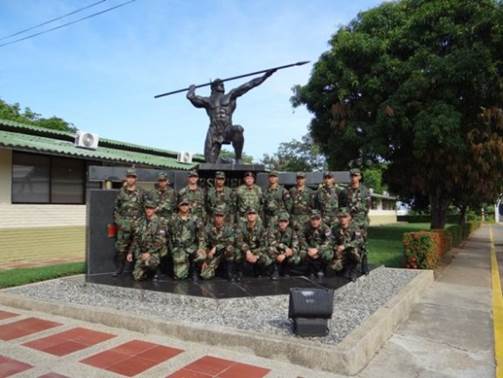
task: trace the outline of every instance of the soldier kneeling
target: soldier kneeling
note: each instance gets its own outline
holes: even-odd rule
[[[192,278],[195,283],[199,280],[198,266],[205,258],[205,247],[204,228],[201,220],[190,213],[190,206],[189,201],[185,198],[181,198],[178,204],[178,211],[172,218],[169,224],[170,233],[169,244],[173,263],[174,279],[186,279],[192,271]]]
[[[145,216],[135,222],[133,233],[133,240],[131,250],[127,256],[127,261],[132,263],[134,255],[135,262],[133,276],[135,280],[142,280],[148,278],[149,275],[155,273],[160,263],[161,258],[167,254],[167,226],[164,220],[155,214],[156,204],[150,201],[145,201]]]
[[[242,268],[247,275],[259,276],[271,274],[270,268],[273,261],[270,257],[267,252],[266,230],[261,222],[258,221],[258,215],[256,209],[250,207],[247,211],[246,222],[239,224],[238,241],[238,246],[242,254],[243,263],[242,264]]]
[[[291,267],[299,264],[301,259],[300,260],[299,242],[297,232],[290,227],[289,222],[290,218],[288,212],[281,212],[278,217],[277,225],[269,230],[268,235],[268,245],[269,253],[274,262],[274,269],[271,278],[276,281],[280,276],[289,276]]]
[[[202,265],[201,272],[202,279],[210,279],[214,277],[221,263],[225,260],[226,268],[226,276],[231,281],[235,281],[235,272],[234,268],[235,254],[235,249],[234,244],[235,240],[233,228],[225,222],[225,208],[219,205],[214,211],[213,221],[206,226],[206,243],[207,249],[206,258]]]
[[[352,220],[350,212],[347,208],[341,208],[338,213],[339,224],[334,227],[333,235],[334,239],[334,257],[329,266],[332,270],[342,273],[344,277],[354,281],[357,279],[359,271],[359,265],[361,262],[361,255],[364,244],[364,239],[360,230],[352,225]]]

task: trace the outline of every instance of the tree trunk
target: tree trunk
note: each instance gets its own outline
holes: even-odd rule
[[[431,229],[443,229],[445,225],[446,219],[447,210],[449,202],[448,200],[444,198],[441,194],[441,190],[437,187],[430,195],[431,221]]]
[[[460,207],[460,211],[458,223],[460,226],[464,226],[464,225],[466,221],[466,217],[467,207],[468,206],[464,205]]]

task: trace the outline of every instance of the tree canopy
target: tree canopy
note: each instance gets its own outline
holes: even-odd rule
[[[27,106],[23,111],[18,103],[16,103],[11,105],[0,99],[0,119],[4,119],[24,123],[30,124],[42,127],[64,131],[75,131],[75,127],[71,124],[58,117],[43,118],[40,114],[34,112]]]
[[[385,181],[391,190],[404,198],[427,198],[431,209],[433,227],[444,227],[446,208],[454,201],[469,204],[493,198],[502,191],[503,175],[503,122],[501,118],[503,103],[503,7],[501,1],[485,0],[403,0],[396,2],[389,2],[360,14],[346,26],[341,27],[330,40],[330,50],[324,53],[316,63],[308,84],[294,88],[293,106],[305,105],[314,115],[310,128],[311,135],[328,159],[331,168],[342,169],[357,158],[363,161],[386,162]]]

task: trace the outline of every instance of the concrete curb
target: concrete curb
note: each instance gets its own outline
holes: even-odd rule
[[[184,340],[214,345],[248,353],[253,353],[258,356],[281,361],[285,361],[310,368],[319,369],[341,374],[355,375],[365,367],[402,321],[408,318],[413,305],[425,290],[433,281],[433,271],[422,271],[384,305],[337,345],[321,345],[304,339],[281,336],[272,336],[253,332],[218,326],[205,326],[183,322],[173,322],[155,317],[137,317],[114,310],[75,304],[61,304],[36,300],[0,291],[0,304],[13,307],[42,312],[144,333],[170,336]]]

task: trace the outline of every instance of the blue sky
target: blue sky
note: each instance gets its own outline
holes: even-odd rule
[[[0,48],[0,97],[9,103],[18,102],[47,117],[55,115],[75,124],[81,130],[90,131],[109,138],[180,151],[201,152],[208,124],[204,110],[193,108],[182,94],[154,100],[153,95],[220,77],[225,77],[304,60],[315,61],[328,47],[327,42],[337,28],[353,19],[359,11],[378,5],[381,1],[307,0],[192,0],[138,0],[130,5],[51,33],[16,44]],[[289,101],[292,85],[306,83],[313,67],[309,65],[279,71],[261,86],[239,99],[233,122],[245,126],[245,152],[259,159],[265,153],[274,153],[280,143],[306,134],[311,115],[303,108],[293,109]],[[0,36],[6,35],[94,2],[89,0],[1,0],[0,5]],[[108,0],[88,13],[118,4],[124,0]],[[244,81],[226,82],[227,90]],[[209,91],[201,89],[198,93],[206,95]]]

